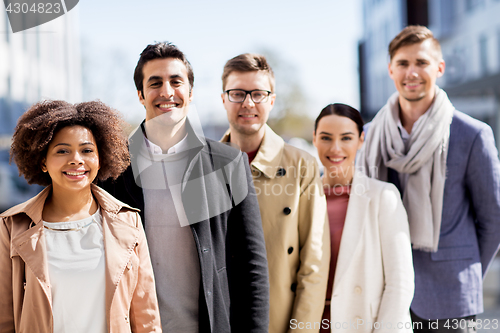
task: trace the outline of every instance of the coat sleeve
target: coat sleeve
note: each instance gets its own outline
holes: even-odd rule
[[[299,269],[297,273],[297,282],[296,293],[291,318],[303,323],[314,323],[321,322],[322,315],[324,310],[330,260],[330,236],[325,197],[316,161],[312,160],[305,162],[308,167],[299,169],[304,170],[301,174],[301,193],[299,199],[299,219],[298,223],[299,241]],[[308,332],[308,330],[301,330],[301,332]],[[309,332],[317,332],[316,329]]]
[[[237,186],[238,182],[245,180],[248,191],[247,195],[232,209],[228,219],[228,238],[231,250],[229,256],[233,267],[229,278],[230,304],[230,316],[231,332],[248,332],[259,333],[268,332],[269,320],[269,285],[267,257],[260,212],[246,153],[242,154],[237,171],[232,174],[231,187]]]
[[[137,225],[140,230],[138,242],[135,250],[140,261],[138,272],[137,284],[132,297],[130,312],[131,328],[133,333],[145,332],[162,332],[159,310],[156,293],[154,276],[145,234],[139,214],[136,212],[137,220]]]
[[[411,323],[410,315],[409,311],[414,292],[414,273],[412,259],[412,254],[407,215],[400,197],[401,196],[393,184],[387,184],[382,191],[380,199],[379,215],[378,219],[385,285],[378,311],[377,322],[383,324],[380,328],[381,331],[390,327],[400,332],[413,332],[408,328]]]
[[[497,151],[493,134],[491,129],[488,125],[478,133],[473,144],[468,162],[466,174],[466,183],[467,187],[470,192],[471,205],[475,214],[477,235],[480,252],[483,277],[499,247],[500,241],[500,168]]]
[[[15,332],[14,318],[13,299],[12,270],[12,263],[10,257],[10,233],[5,223],[5,221],[2,217],[0,228],[0,306],[0,333]]]

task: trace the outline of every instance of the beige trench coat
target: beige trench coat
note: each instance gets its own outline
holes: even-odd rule
[[[327,222],[326,203],[316,160],[308,153],[289,145],[266,125],[265,135],[258,152],[251,164],[252,173],[261,213],[269,267],[270,287],[270,320],[269,333],[277,333],[292,332],[291,323],[317,324],[318,329],[301,329],[300,332],[318,332],[325,304],[326,289],[329,270],[330,252],[329,227]],[[230,134],[228,130],[222,140],[227,143]]]
[[[26,332],[49,333],[53,332],[53,321],[51,292],[46,255],[46,249],[42,216],[43,207],[50,190],[50,186],[35,197],[1,214],[0,237],[0,332]],[[161,332],[161,326],[151,262],[143,228],[136,210],[120,202],[98,187],[92,184],[92,192],[101,207],[105,250],[106,280],[106,316],[109,333],[138,332]]]

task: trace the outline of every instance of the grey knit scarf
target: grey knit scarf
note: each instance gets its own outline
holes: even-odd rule
[[[398,93],[392,95],[385,106],[380,110],[373,120],[367,134],[364,146],[360,153],[359,160],[363,170],[368,176],[387,181],[387,168],[391,168],[400,173],[405,173],[409,174],[403,197],[403,203],[407,211],[413,248],[430,252],[437,252],[440,232],[447,157],[450,129],[454,108],[444,91],[436,86],[436,94],[434,102],[430,109],[425,113],[412,129],[409,140],[409,150],[405,155],[405,146],[398,129],[399,110]]]

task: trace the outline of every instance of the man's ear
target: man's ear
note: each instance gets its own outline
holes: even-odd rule
[[[145,101],[143,91],[137,90],[137,92],[139,99],[140,103],[145,106]]]
[[[389,62],[388,67],[388,72],[391,79],[393,79],[393,74],[392,69],[391,62]]]
[[[444,74],[446,65],[444,60],[442,59],[441,59],[438,65],[438,71],[437,76],[438,78],[443,76]]]
[[[274,92],[272,95],[271,93],[271,98],[270,102],[272,107],[273,107],[275,102],[276,96],[276,95]]]
[[[194,97],[194,88],[190,88],[190,91],[189,102],[193,102],[192,101]]]

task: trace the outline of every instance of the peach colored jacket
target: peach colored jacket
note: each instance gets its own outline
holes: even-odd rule
[[[0,332],[35,332],[40,333],[53,332],[53,321],[51,291],[46,254],[46,247],[42,217],[42,213],[45,201],[51,190],[50,186],[33,198],[1,214],[0,239]],[[139,215],[136,210],[122,203],[97,186],[92,184],[92,192],[101,207],[105,252],[106,278],[106,318],[109,333],[136,332],[161,332],[161,327],[152,268],[145,235]]]

